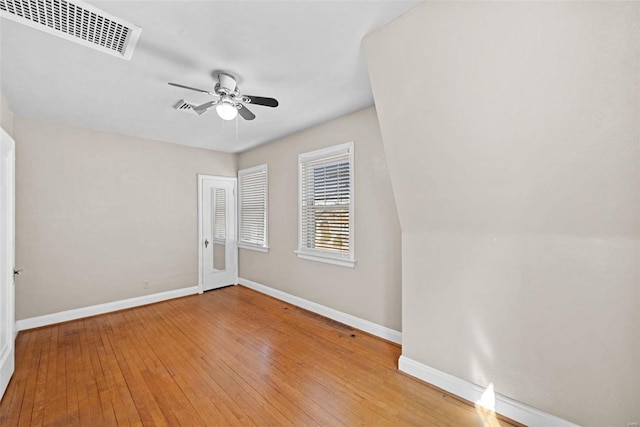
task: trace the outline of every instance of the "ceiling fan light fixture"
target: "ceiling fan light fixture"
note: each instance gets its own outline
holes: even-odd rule
[[[236,118],[238,113],[237,108],[233,104],[226,102],[222,102],[216,106],[216,111],[220,118],[224,120],[232,120]]]
[[[221,72],[216,76],[218,81],[214,87],[213,92],[176,83],[169,82],[169,85],[198,92],[202,94],[213,96],[218,98],[197,106],[189,105],[193,112],[199,115],[216,106],[216,111],[219,117],[226,121],[235,120],[239,114],[244,120],[251,121],[256,117],[244,103],[274,108],[279,105],[278,101],[273,98],[264,97],[249,95],[243,95],[239,90],[236,83],[235,77],[226,73]],[[0,0],[1,3],[6,0]]]

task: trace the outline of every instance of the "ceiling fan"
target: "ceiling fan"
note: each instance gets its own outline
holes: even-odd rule
[[[215,85],[213,92],[176,83],[168,83],[170,85],[199,92],[205,94],[217,97],[216,99],[197,106],[192,106],[193,110],[199,115],[207,111],[215,106],[217,114],[224,120],[234,120],[238,114],[246,120],[253,120],[256,116],[243,104],[250,104],[271,107],[277,107],[279,104],[277,100],[272,98],[241,94],[237,85],[236,78],[232,75],[221,71],[217,76],[218,81]]]

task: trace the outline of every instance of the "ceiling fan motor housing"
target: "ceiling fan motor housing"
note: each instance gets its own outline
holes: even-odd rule
[[[237,84],[235,79],[232,75],[225,73],[219,73],[218,77],[219,81],[220,87],[226,89],[229,93],[233,93],[235,92],[237,88]]]

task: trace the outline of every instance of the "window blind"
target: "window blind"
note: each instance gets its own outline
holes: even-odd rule
[[[313,253],[318,255],[344,259],[353,259],[352,224],[353,194],[351,145],[342,145],[333,150],[322,150],[299,156],[300,213],[300,251]]]
[[[226,240],[226,190],[223,188],[213,188],[211,198],[213,205],[212,209],[213,217],[213,240],[222,241]]]
[[[239,244],[251,247],[263,248],[267,248],[267,223],[268,199],[267,164],[252,168],[238,171],[239,185]]]

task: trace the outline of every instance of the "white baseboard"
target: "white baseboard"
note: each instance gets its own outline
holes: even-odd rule
[[[168,291],[122,300],[101,304],[75,309],[50,314],[36,317],[19,320],[15,321],[15,330],[20,331],[49,325],[111,312],[135,307],[198,293],[198,286],[191,287]]]
[[[238,283],[254,290],[326,317],[384,339],[399,344],[403,341],[401,332],[386,327],[322,305],[296,296],[247,279],[238,278]]]
[[[399,356],[399,370],[472,402],[477,402],[487,389],[457,377],[430,367],[407,357]],[[578,427],[577,425],[565,420],[496,393],[495,394],[495,412],[531,427],[543,426],[548,427]]]

